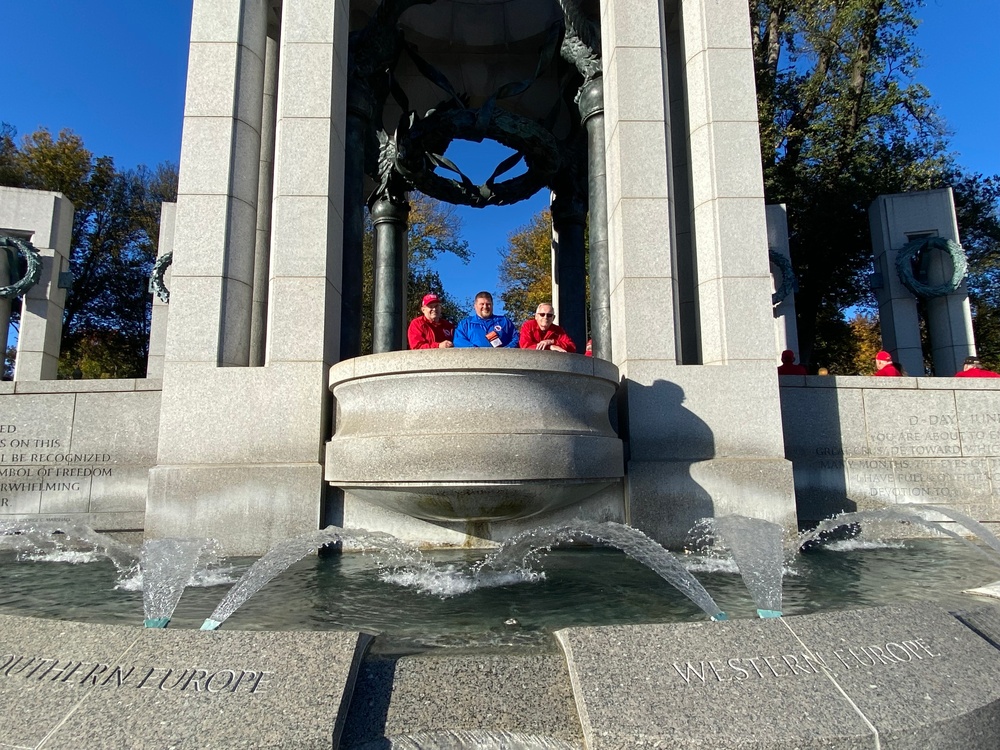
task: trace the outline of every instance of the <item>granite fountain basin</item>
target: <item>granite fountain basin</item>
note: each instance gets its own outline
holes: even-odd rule
[[[330,483],[378,505],[412,517],[435,521],[495,521],[527,518],[575,503],[618,481],[623,477],[623,447],[609,420],[609,409],[619,381],[617,368],[609,362],[577,355],[521,350],[448,349],[386,353],[355,358],[332,367],[329,382],[335,401],[335,433],[327,445],[325,478]]]

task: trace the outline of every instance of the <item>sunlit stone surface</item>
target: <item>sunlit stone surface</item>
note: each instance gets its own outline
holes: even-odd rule
[[[581,356],[523,350],[446,350],[379,354],[339,363],[331,370],[330,385],[336,400],[336,433],[327,446],[326,480],[382,507],[425,520],[505,520],[529,517],[574,503],[620,479],[623,473],[622,445],[611,426],[607,412],[617,383],[617,369],[609,363]]]

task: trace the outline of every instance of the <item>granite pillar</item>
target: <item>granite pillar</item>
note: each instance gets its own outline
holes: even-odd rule
[[[2,350],[0,350],[0,372],[2,372],[6,359],[6,351],[9,332],[9,323],[12,301],[10,298],[0,297],[0,346],[2,346]],[[7,252],[0,251],[0,287],[7,286],[13,282],[14,278],[10,271]]]
[[[795,286],[792,280],[784,278],[782,268],[772,262],[771,266],[774,279],[774,288],[776,293],[782,285],[791,290],[773,307],[775,342],[775,363],[779,360],[781,351],[792,350],[799,357],[794,289],[787,285]],[[766,205],[766,217],[768,250],[784,259],[790,269],[791,260],[788,235],[787,214],[785,205]]]
[[[796,525],[790,464],[784,459],[774,349],[774,330],[748,12],[739,0],[707,1],[607,0],[602,7],[613,358],[624,378],[618,405],[620,431],[629,440],[625,490],[629,523],[669,546],[683,544],[688,530],[700,517],[736,513],[763,518],[792,529]],[[681,317],[678,271],[687,262],[687,317]],[[668,40],[673,38],[681,48],[672,52]]]
[[[265,360],[262,367],[232,367],[206,355],[209,339],[224,329],[220,307],[193,294],[177,276],[180,268],[204,265],[218,255],[208,242],[181,243],[181,235],[193,238],[216,232],[216,221],[184,210],[180,195],[177,213],[177,246],[164,367],[157,466],[150,471],[145,533],[150,537],[203,535],[217,538],[228,554],[261,554],[279,540],[316,528],[327,490],[322,478],[321,454],[332,414],[324,376],[340,352],[343,186],[348,10],[339,0],[284,0],[281,7],[271,211]],[[199,129],[187,127],[191,107],[213,91],[211,78],[197,65],[190,70],[180,183],[187,184],[186,170],[220,183],[229,167],[220,160],[194,164],[183,155],[197,152]],[[256,121],[259,133],[263,120],[265,27],[271,3],[241,2],[243,18],[261,22],[258,68],[248,72],[257,93]],[[212,0],[195,0],[192,46],[197,47],[208,19],[223,29],[237,28],[231,13]],[[256,173],[264,155],[258,143],[246,159]],[[245,249],[252,260],[257,221],[248,226]],[[250,320],[249,275],[242,313]],[[250,202],[259,200],[256,180]],[[246,91],[240,76],[234,90]]]
[[[14,381],[57,380],[64,307],[67,290],[59,285],[60,274],[68,271],[74,207],[61,193],[0,187],[0,232],[27,240],[37,249],[43,263],[40,281],[23,294]]]
[[[166,331],[169,307],[168,303],[155,294],[152,295],[152,308],[146,374],[146,378],[158,379],[162,377],[164,365],[164,354],[166,343]],[[165,202],[161,204],[159,235],[156,254],[161,257],[174,251],[174,229],[176,217],[176,203]],[[169,267],[164,271],[163,284],[170,291],[171,272]]]
[[[925,370],[920,334],[920,316],[917,298],[902,282],[896,268],[896,256],[910,241],[924,237],[939,237],[959,243],[959,237],[952,190],[945,189],[879,196],[869,209],[870,225],[875,261],[876,276],[875,293],[878,301],[883,348],[891,352],[909,376],[923,376]],[[964,280],[953,293],[925,300],[926,321],[931,341],[934,375],[950,376],[961,369],[964,358],[975,353],[967,286]],[[924,253],[925,284],[938,286],[951,279],[953,267],[951,259],[944,252],[931,250]]]
[[[220,4],[199,0],[193,8],[184,121],[178,185],[176,243],[179,250],[172,267],[171,318],[167,340],[168,358],[224,366],[247,366],[250,356],[251,318],[265,56],[268,4],[263,0],[241,0],[237,3]]]
[[[409,204],[384,198],[375,203],[372,209],[372,219],[375,231],[375,244],[373,339],[373,352],[378,353],[403,350],[405,328],[407,275],[407,219],[409,212]]]
[[[271,212],[274,160],[279,46],[276,29],[270,29],[266,38],[264,64],[265,68],[261,128],[261,141],[257,209],[257,219],[252,298],[250,359],[250,366],[262,366],[266,360],[266,328],[269,281]]]
[[[370,87],[364,82],[350,81],[347,90],[346,143],[344,174],[343,203],[344,228],[343,233],[343,284],[340,359],[348,359],[359,355],[361,351],[363,290],[363,269],[364,205],[363,194],[365,175],[365,153],[366,133],[373,114],[375,105]]]

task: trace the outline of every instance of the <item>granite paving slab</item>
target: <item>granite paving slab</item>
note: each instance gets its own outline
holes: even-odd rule
[[[588,749],[663,747],[678,748],[879,748],[935,750],[995,750],[1000,744],[1000,652],[946,612],[930,605],[810,615],[772,620],[629,627],[566,629],[556,634],[566,654]]]
[[[0,616],[0,705],[0,747],[63,748],[178,748],[332,748],[341,730],[358,663],[371,637],[353,632],[278,632],[159,630]]]
[[[941,608],[930,606],[888,607],[788,618],[787,624],[808,647],[824,655],[835,680],[871,724],[877,729],[882,749],[926,750],[980,748],[990,750],[1000,747],[1000,651]]]
[[[996,648],[1000,649],[1000,605],[983,604],[966,608],[960,611],[951,613],[963,624]],[[996,596],[1000,599],[1000,584],[991,584],[990,588],[997,592]],[[983,589],[972,589],[964,593],[977,593]]]
[[[395,738],[396,744],[405,743],[405,737],[422,736],[426,742],[437,734],[439,744],[464,732],[477,733],[484,744],[505,733],[537,738],[538,742],[550,741],[552,747],[568,745],[582,749],[582,736],[574,705],[566,664],[560,653],[514,652],[504,653],[440,654],[368,659],[362,664],[343,737],[343,748],[395,747],[385,738]],[[506,747],[515,748],[508,736]]]

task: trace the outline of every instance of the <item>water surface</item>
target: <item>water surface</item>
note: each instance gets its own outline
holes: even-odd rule
[[[426,553],[421,564],[388,568],[371,555],[311,556],[299,561],[260,590],[226,620],[225,630],[360,630],[383,634],[382,648],[531,646],[550,649],[552,630],[573,626],[701,621],[707,617],[695,604],[649,569],[613,549],[558,549],[538,559],[529,567],[477,576],[477,565],[486,553],[461,551]],[[783,612],[788,615],[925,601],[954,610],[989,601],[960,593],[1000,579],[1000,565],[964,544],[950,540],[865,541],[850,540],[798,555],[785,563],[783,582]],[[123,576],[109,560],[83,552],[51,553],[32,560],[18,559],[14,551],[0,553],[0,612],[97,623],[143,624],[142,582]],[[223,560],[220,567],[198,571],[183,593],[169,627],[197,629],[255,558]],[[731,560],[681,554],[680,559],[731,617],[755,617],[756,607]]]

